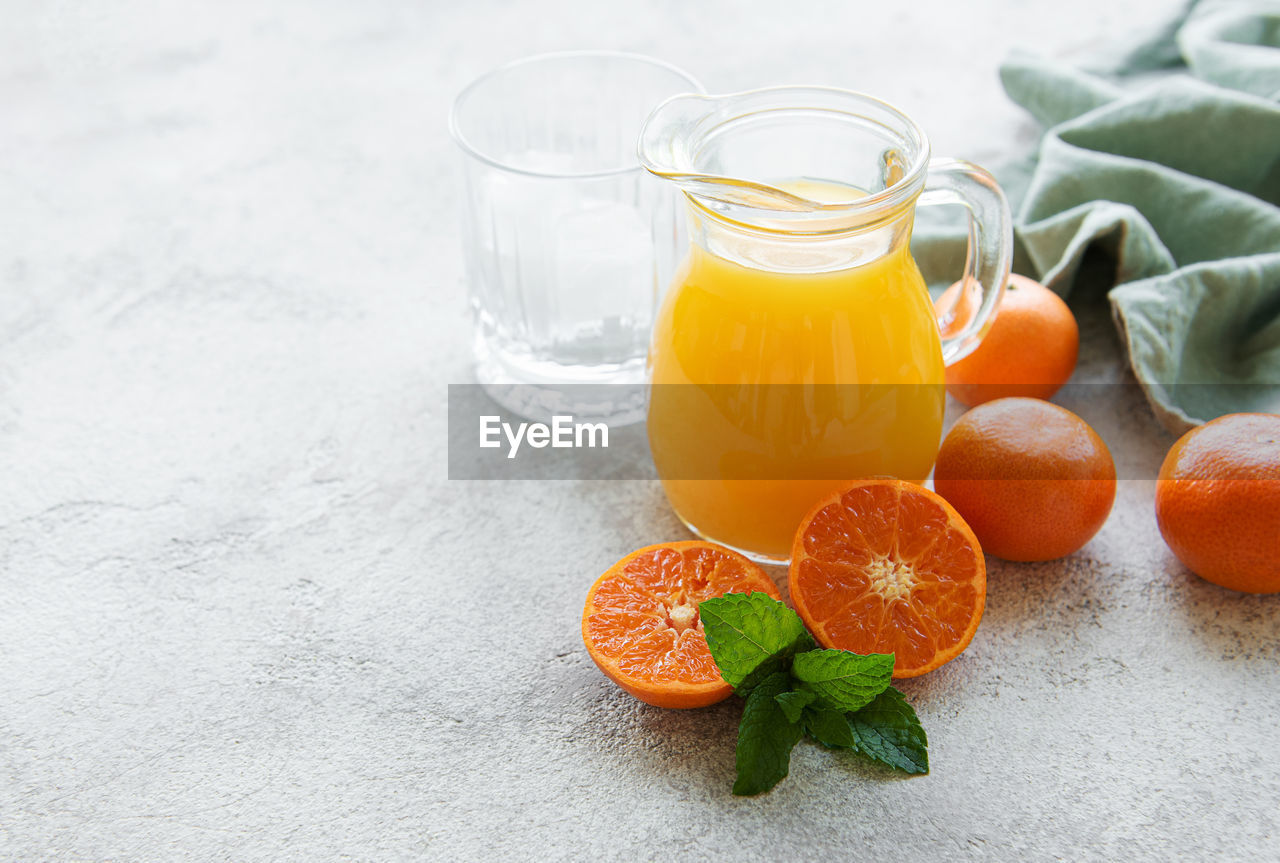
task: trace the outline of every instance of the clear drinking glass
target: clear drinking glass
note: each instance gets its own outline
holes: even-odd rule
[[[643,419],[645,365],[650,329],[660,296],[672,275],[683,239],[683,213],[673,189],[639,166],[636,149],[640,131],[651,109],[671,95],[701,91],[697,81],[671,65],[643,56],[615,52],[587,51],[540,55],[504,66],[471,83],[454,101],[450,130],[463,155],[463,238],[475,325],[476,377],[496,401],[521,415],[542,420],[557,414],[622,423]]]

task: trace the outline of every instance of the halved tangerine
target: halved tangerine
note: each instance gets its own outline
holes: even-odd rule
[[[724,547],[704,541],[683,541],[652,545],[630,553],[600,576],[588,592],[582,620],[582,637],[592,659],[608,677],[636,698],[659,707],[688,708],[707,706],[728,697],[733,690],[721,677],[707,646],[698,608],[700,601],[734,592],[763,592],[780,599],[779,590],[761,568],[743,556]]]
[[[981,546],[963,519],[943,498],[926,488],[898,479],[862,479],[821,500],[802,521],[793,544],[789,574],[790,596],[797,611],[820,645],[862,653],[895,653],[894,677],[914,677],[932,670],[956,657],[968,646],[980,622],[985,603],[986,569]]]

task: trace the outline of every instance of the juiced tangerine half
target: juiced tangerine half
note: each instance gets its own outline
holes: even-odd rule
[[[802,521],[793,544],[789,575],[790,597],[797,611],[820,645],[862,653],[894,653],[894,677],[914,677],[932,670],[958,656],[969,644],[979,624],[985,604],[986,580],[985,560],[977,539],[958,513],[940,495],[918,485],[895,479],[868,479],[855,482],[819,502]]]
[[[608,569],[592,586],[587,597],[582,620],[582,637],[592,659],[609,678],[639,700],[661,707],[688,708],[707,706],[730,696],[732,689],[721,677],[707,646],[697,604],[706,599],[734,592],[764,592],[777,599],[780,595],[775,585],[759,566],[734,551],[702,540],[658,544],[634,551]]]

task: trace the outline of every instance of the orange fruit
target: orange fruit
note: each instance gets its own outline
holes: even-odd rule
[[[1197,575],[1215,584],[1234,590],[1255,593],[1280,593],[1280,414],[1241,413],[1223,416],[1187,432],[1172,446],[1163,463],[1158,476],[1155,504],[1157,522],[1163,537],[1175,555]]]
[[[1066,303],[1053,291],[1024,276],[1013,274],[1009,279],[989,331],[973,352],[946,368],[947,391],[966,406],[973,406],[1004,397],[1026,397],[1048,399],[1068,381],[1077,363],[1079,339],[1078,325]],[[944,321],[944,334],[948,320],[968,320],[973,299],[966,293]],[[941,295],[936,304],[937,309],[947,309],[960,291],[962,283],[957,281]]]
[[[934,487],[967,521],[987,554],[1013,561],[1055,560],[1079,549],[1097,533],[1110,513],[1116,490],[1116,472],[1110,452],[1095,430],[1073,413],[1049,402],[1027,398],[1005,398],[983,404],[965,413],[950,430],[940,449],[934,472]]]
[[[977,539],[958,513],[943,498],[925,488],[896,478],[861,479],[820,501],[802,521],[793,544],[789,575],[790,596],[797,611],[820,645],[862,653],[894,653],[894,677],[914,677],[932,670],[958,656],[969,644],[979,624],[985,604],[986,564]]]
[[[582,637],[592,659],[609,678],[639,700],[661,707],[692,708],[713,704],[729,696],[733,689],[722,679],[707,646],[697,605],[703,600],[733,592],[764,592],[779,600],[779,589],[758,565],[727,548],[701,540],[656,544],[632,552],[602,574],[588,592],[582,620]]]

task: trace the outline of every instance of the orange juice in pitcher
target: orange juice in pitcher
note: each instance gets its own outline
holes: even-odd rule
[[[796,527],[815,502],[849,479],[882,474],[923,482],[939,447],[944,405],[944,364],[971,351],[988,323],[1008,273],[1011,237],[1008,207],[991,177],[971,164],[929,161],[927,139],[914,123],[884,103],[850,92],[813,88],[777,88],[726,97],[677,97],[656,110],[642,134],[642,158],[650,170],[681,185],[689,202],[690,250],[655,322],[650,351],[651,384],[647,420],[650,446],[667,498],[694,532],[765,561],[786,561]],[[928,202],[966,204],[972,213],[967,306],[977,311],[941,336],[930,298],[908,247],[915,205]]]

